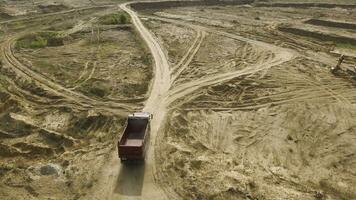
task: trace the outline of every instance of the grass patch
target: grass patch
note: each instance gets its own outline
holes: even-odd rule
[[[130,23],[130,17],[127,13],[123,12],[117,12],[119,13],[114,13],[100,17],[99,19],[99,23],[106,25],[126,24]]]
[[[87,95],[92,97],[103,98],[110,94],[111,89],[110,85],[107,81],[99,79],[92,78],[83,84],[78,88],[79,91]]]
[[[356,51],[356,45],[343,43],[336,43],[335,46],[339,48],[350,49]]]
[[[122,91],[123,93],[130,97],[133,97],[143,95],[148,91],[148,88],[149,84],[137,83],[128,83],[123,86]]]
[[[58,23],[53,25],[48,28],[49,31],[63,31],[73,28],[74,25],[73,22],[68,21],[70,22],[66,22]]]
[[[28,48],[32,49],[43,48],[49,46],[60,46],[64,45],[63,37],[59,36],[58,33],[54,32],[43,32],[35,34],[30,34],[23,37],[16,42],[16,48]]]
[[[152,59],[150,54],[146,53],[140,57],[141,60],[143,64],[148,65],[146,66],[150,66],[152,63]]]

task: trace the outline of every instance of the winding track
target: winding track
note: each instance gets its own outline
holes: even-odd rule
[[[157,41],[142,23],[136,12],[132,10],[128,7],[129,3],[120,4],[120,8],[129,14],[135,27],[150,50],[155,62],[155,77],[150,89],[151,93],[143,110],[151,113],[155,116],[151,123],[151,133],[150,146],[144,167],[134,169],[134,167],[121,165],[118,160],[116,152],[114,152],[110,161],[102,173],[101,179],[96,187],[96,192],[89,197],[92,199],[153,199],[158,200],[163,199],[174,198],[175,194],[167,194],[162,190],[170,190],[167,188],[158,186],[155,180],[161,176],[156,173],[154,153],[157,134],[164,120],[169,104],[203,87],[225,81],[243,75],[256,73],[257,71],[264,70],[292,59],[295,57],[293,52],[265,43],[245,38],[235,35],[223,32],[216,31],[212,32],[207,28],[194,26],[195,29],[199,30],[201,34],[193,46],[185,56],[181,62],[180,66],[176,66],[171,73],[167,57]],[[249,43],[255,46],[273,51],[276,55],[274,59],[269,60],[269,63],[252,65],[242,70],[218,75],[213,77],[208,77],[190,82],[191,83],[179,85],[175,88],[171,88],[172,81],[179,77],[181,70],[186,68],[198,50],[206,32],[209,32]],[[182,23],[186,26],[188,24]]]
[[[177,66],[171,70],[167,57],[158,42],[142,23],[136,12],[132,10],[128,7],[129,3],[120,4],[120,8],[126,12],[131,16],[132,22],[149,48],[155,63],[155,75],[154,80],[150,88],[150,95],[143,110],[151,113],[155,116],[151,123],[151,142],[144,167],[132,170],[128,167],[122,166],[118,161],[116,152],[114,152],[108,165],[103,169],[101,178],[95,188],[95,193],[87,197],[87,199],[152,199],[159,200],[168,198],[163,190],[168,189],[159,187],[155,181],[160,175],[156,173],[154,153],[157,134],[165,118],[168,106],[175,101],[192,93],[200,88],[226,81],[236,77],[248,74],[252,74],[280,64],[294,58],[294,54],[284,49],[265,43],[220,31],[212,30],[208,28],[185,23],[181,21],[169,19],[164,20],[174,23],[180,23],[185,26],[189,26],[198,31],[198,37],[192,46],[185,55]],[[198,51],[206,33],[216,34],[249,43],[260,48],[268,49],[276,54],[275,58],[270,60],[266,63],[253,65],[241,70],[195,80],[185,84],[180,84],[171,89],[171,85],[189,65]],[[94,107],[113,112],[116,110],[135,110],[134,106],[129,104],[110,101],[104,102],[93,99],[63,86],[32,70],[17,60],[13,52],[15,42],[22,34],[18,34],[15,36],[7,39],[2,47],[2,55],[6,64],[23,76],[36,81],[44,88],[56,94],[79,104],[86,108],[90,108]],[[174,194],[168,194],[170,199]]]
[[[156,173],[154,153],[157,134],[165,118],[168,106],[175,101],[192,93],[200,88],[226,81],[239,76],[256,73],[261,70],[266,70],[271,67],[293,59],[295,57],[294,53],[267,43],[260,42],[232,34],[186,23],[177,20],[164,19],[173,23],[180,23],[185,26],[190,26],[199,31],[199,36],[196,41],[185,56],[179,66],[171,71],[167,57],[157,41],[142,23],[136,12],[127,7],[129,3],[120,4],[120,8],[126,12],[131,16],[132,22],[150,50],[155,62],[155,75],[154,80],[150,88],[150,95],[143,110],[151,113],[155,116],[151,123],[151,133],[150,146],[144,167],[137,169],[132,169],[121,165],[118,161],[116,152],[114,152],[109,163],[103,170],[102,175],[95,189],[95,194],[90,194],[87,199],[168,199],[163,189],[168,189],[159,187],[155,181],[160,175]],[[254,46],[272,51],[276,56],[266,62],[268,63],[252,65],[242,70],[206,77],[186,83],[177,85],[175,88],[171,88],[172,80],[176,80],[182,72],[187,67],[198,51],[205,36],[205,32],[223,36],[246,42]],[[44,88],[81,105],[87,108],[95,107],[110,111],[117,110],[134,110],[133,105],[109,101],[104,102],[93,99],[64,87],[41,74],[32,70],[18,61],[12,50],[15,42],[21,34],[7,39],[2,48],[2,55],[6,64],[25,77],[36,81]],[[171,198],[171,194],[167,194]]]
[[[271,51],[275,54],[275,57],[262,64],[260,63],[252,65],[240,70],[203,78],[178,85],[176,88],[172,88],[169,92],[169,95],[166,102],[168,105],[181,98],[203,87],[219,83],[225,81],[227,81],[240,76],[251,74],[258,72],[262,70],[267,70],[272,67],[283,63],[293,59],[297,56],[296,52],[263,42],[250,39],[237,35],[222,31],[216,30],[209,28],[197,25],[190,24],[174,19],[170,19],[158,17],[150,17],[150,18],[166,22],[173,23],[184,26],[188,26],[192,28],[213,34],[215,34],[248,43],[256,47]]]
[[[16,40],[22,36],[22,33],[15,36],[7,39],[4,43],[1,49],[3,51],[1,52],[3,59],[3,61],[17,73],[30,80],[34,80],[40,84],[44,88],[49,91],[50,91],[59,96],[61,96],[74,102],[86,108],[91,108],[95,107],[103,110],[110,111],[116,110],[120,111],[124,111],[128,112],[136,109],[137,107],[134,105],[126,103],[122,103],[111,101],[100,101],[89,97],[85,95],[71,90],[51,80],[47,77],[30,69],[30,68],[21,63],[16,57],[13,51]]]
[[[154,59],[155,63],[155,77],[150,89],[150,95],[143,110],[151,113],[155,116],[151,122],[151,132],[150,147],[148,151],[145,164],[143,168],[132,169],[124,166],[119,163],[116,152],[113,154],[110,162],[104,170],[102,175],[103,179],[98,184],[99,192],[90,196],[91,199],[118,199],[153,199],[158,200],[163,199],[167,199],[164,192],[155,184],[155,174],[154,151],[156,135],[165,116],[166,110],[164,99],[170,87],[171,79],[170,80],[171,74],[167,58],[159,44],[153,37],[150,32],[146,29],[137,15],[134,11],[127,7],[128,3],[120,4],[120,8],[129,14],[132,20],[132,22],[149,48]],[[108,188],[108,182],[110,185]]]
[[[174,82],[189,65],[192,61],[199,49],[204,39],[206,34],[204,31],[198,30],[197,31],[197,37],[193,44],[186,53],[181,60],[175,67],[174,65],[172,76],[171,84],[175,83]]]
[[[132,22],[149,48],[155,61],[155,77],[151,87],[151,92],[143,111],[151,112],[155,116],[151,124],[151,143],[144,169],[136,171],[129,171],[119,164],[115,151],[108,166],[104,169],[102,179],[94,189],[99,192],[88,198],[95,199],[168,199],[162,189],[156,185],[155,179],[156,179],[154,156],[154,151],[157,134],[164,120],[168,105],[181,98],[186,96],[203,87],[230,80],[239,76],[251,74],[279,65],[294,58],[296,54],[285,49],[269,44],[253,40],[236,35],[199,26],[189,24],[200,31],[200,35],[194,43],[179,66],[171,73],[167,58],[158,42],[144,26],[135,12],[126,6],[130,3],[120,4],[120,8],[125,11],[131,16]],[[277,55],[263,64],[257,64],[249,66],[242,70],[230,72],[200,79],[179,85],[174,88],[170,88],[173,81],[178,78],[181,73],[189,64],[198,50],[206,32],[243,41],[259,47],[273,51]],[[13,54],[12,47],[15,37],[8,40],[3,48],[3,56],[8,64],[20,73],[43,84],[47,89],[88,107],[97,106],[108,109],[116,108],[120,109],[128,104],[114,104],[96,101],[78,93],[76,93],[55,83],[50,81],[45,77],[29,69],[20,63]],[[159,18],[163,20],[184,25],[188,24],[177,20]],[[133,176],[135,172],[142,172],[143,177]],[[135,193],[135,190],[139,190],[142,186],[141,192]],[[321,88],[330,93],[332,92],[325,88]],[[142,185],[138,184],[142,180]]]
[[[37,16],[29,17],[25,17],[21,18],[13,19],[2,21],[0,21],[0,24],[7,24],[22,21],[26,21],[36,19],[40,19],[40,18],[52,16],[65,14],[74,12],[78,12],[92,9],[97,8],[107,8],[115,6],[113,5],[103,5],[101,6],[93,6],[81,8],[79,8],[68,10],[56,12],[46,14],[42,14]]]

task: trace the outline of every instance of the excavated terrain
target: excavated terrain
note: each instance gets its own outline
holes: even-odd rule
[[[1,49],[0,82],[0,199],[175,199],[254,200],[299,199],[322,200],[356,199],[356,40],[356,4],[353,0],[258,1],[242,0],[238,1],[160,2],[144,2],[127,5],[138,12],[124,14],[125,6],[116,6],[123,2],[112,0],[7,1],[0,1],[0,45]],[[124,126],[126,114],[143,109],[155,113],[151,126],[151,145],[144,165],[121,165],[117,158],[116,143]],[[345,58],[339,71],[330,73],[342,54]],[[149,31],[139,26],[141,22]],[[124,20],[115,17],[125,15]]]
[[[356,199],[355,155],[356,111],[355,74],[352,69],[356,64],[354,47],[352,43],[356,18],[354,10],[336,8],[330,9],[316,7],[304,9],[298,6],[282,7],[257,5],[257,7],[245,6],[207,6],[146,10],[142,11],[146,24],[165,48],[171,63],[172,85],[167,99],[169,111],[166,121],[159,134],[156,148],[157,178],[167,193],[175,193],[183,199]],[[342,66],[343,70],[335,75],[330,72],[331,67],[336,65],[340,53],[346,54],[345,62]],[[313,33],[305,34],[299,32],[285,31],[289,27],[296,27]],[[324,19],[327,23],[310,23],[310,19]]]

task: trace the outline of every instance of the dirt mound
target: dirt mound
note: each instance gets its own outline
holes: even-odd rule
[[[12,16],[7,13],[1,11],[1,8],[0,10],[0,19],[10,19],[14,16]]]
[[[347,44],[356,45],[356,39],[352,37],[348,37],[342,36],[332,35],[321,32],[312,31],[305,29],[294,27],[288,27],[280,26],[279,25],[278,30],[294,34],[298,35],[311,37],[324,41],[330,41],[338,43]]]
[[[296,8],[311,8],[315,7],[324,8],[335,8],[337,7],[347,9],[352,9],[356,8],[356,5],[354,4],[342,4],[324,3],[255,3],[254,6],[259,7],[282,7],[289,8],[287,7]]]
[[[41,107],[34,106],[35,112],[28,110],[20,106],[16,109],[5,109],[0,106],[3,111],[0,117],[0,124],[7,126],[1,126],[0,136],[2,140],[0,144],[0,175],[1,195],[11,190],[12,194],[6,194],[7,198],[12,195],[18,196],[31,194],[36,197],[45,195],[49,191],[53,196],[58,192],[72,196],[77,195],[77,191],[73,195],[67,188],[71,188],[80,192],[84,188],[89,188],[93,183],[96,176],[92,174],[92,170],[97,170],[103,165],[113,146],[113,140],[124,123],[123,118],[92,113],[80,111],[62,105],[60,108],[50,107]],[[23,178],[30,181],[23,182],[14,180],[19,177],[19,172]],[[44,183],[54,179],[58,180],[48,187]],[[3,99],[10,98],[8,95],[1,95]],[[18,114],[11,113],[17,109]],[[55,165],[50,164],[46,165],[47,162],[55,163]],[[84,161],[87,165],[81,165]],[[11,102],[8,99],[4,102]],[[38,177],[35,179],[30,177]]]
[[[327,53],[330,47],[325,40],[306,37],[296,37],[278,30],[278,24],[295,23],[295,28],[310,13],[310,9],[286,9],[247,7],[194,7],[167,9],[154,14],[150,21],[146,22],[166,48],[168,56],[177,51],[180,67],[172,66],[172,78],[181,66],[184,70],[179,74],[170,89],[167,122],[160,133],[156,142],[157,179],[169,195],[175,192],[183,199],[306,199],[310,200],[323,199],[355,198],[354,153],[355,149],[352,145],[356,125],[353,119],[356,115],[354,111],[355,103],[354,82],[331,74],[329,70],[338,59]],[[275,63],[286,57],[287,48],[299,49],[296,57],[271,67],[248,73],[240,73],[266,65],[270,62]],[[190,32],[190,28],[196,31],[195,40],[190,38],[191,44],[181,47],[170,42]],[[235,20],[238,25],[227,28],[213,26],[208,20]],[[325,9],[315,9],[318,15],[332,18],[335,13],[325,14]],[[222,74],[231,72],[234,78],[216,81]],[[179,30],[175,26],[186,26],[187,31],[177,31],[171,35],[168,30]],[[344,17],[346,11],[335,8],[336,16]],[[311,27],[304,24],[303,28],[314,28],[323,33],[329,33],[317,27]],[[207,32],[201,43],[196,42],[202,38],[198,31]],[[324,48],[323,53],[319,52],[319,45]],[[259,20],[250,20],[257,15]],[[349,63],[354,63],[352,59],[347,59]],[[262,41],[272,45],[258,43]],[[223,28],[226,32],[221,34]]]
[[[38,5],[38,9],[39,8],[41,12],[46,13],[57,12],[69,9],[70,8],[65,5],[61,4],[44,4],[42,5]]]
[[[30,134],[34,129],[32,126],[25,123],[21,121],[15,120],[17,119],[12,118],[10,113],[4,115],[0,118],[1,122],[3,125],[1,128],[1,132],[3,137],[7,137],[12,138],[25,136]],[[8,124],[7,126],[5,125]]]
[[[0,199],[107,199],[126,199],[120,195],[137,195],[137,198],[152,199],[165,196],[156,184],[158,180],[168,197],[177,195],[183,199],[209,199],[214,200],[237,199],[356,199],[355,156],[355,81],[333,74],[328,70],[337,63],[337,55],[328,53],[331,42],[320,41],[314,38],[325,39],[320,36],[296,37],[296,33],[278,30],[281,24],[292,24],[291,28],[297,28],[333,37],[331,26],[313,26],[302,22],[308,19],[356,19],[356,14],[350,10],[315,7],[304,9],[281,7],[255,7],[250,5],[251,1],[212,1],[137,2],[131,6],[138,9],[152,8],[153,12],[146,10],[138,16],[130,10],[132,26],[113,28],[120,18],[115,7],[84,9],[53,14],[27,16],[19,20],[6,22],[2,52],[2,67],[0,76]],[[142,109],[147,99],[145,110],[154,111],[151,142],[145,167],[128,170],[117,162],[116,142],[125,122],[125,113]],[[89,0],[59,1],[62,5],[85,6]],[[156,58],[154,63],[143,42],[135,30],[139,30]],[[343,30],[338,36],[353,37],[351,31]],[[69,36],[72,40],[67,43],[65,39],[56,42],[57,36]],[[17,7],[25,8],[29,1],[17,1]],[[43,8],[43,12],[52,12],[62,7]],[[343,65],[355,65],[355,60],[347,59]],[[21,38],[25,32],[37,34],[27,38]],[[37,31],[49,28],[58,32],[46,31],[44,35]],[[13,49],[17,38],[23,47]],[[346,45],[348,40],[329,38]],[[147,98],[147,91],[152,86],[152,95]],[[153,30],[146,30],[140,19]],[[151,68],[152,64],[157,66],[154,74]],[[152,76],[156,74],[156,80],[150,84]],[[99,2],[90,1],[93,5]]]
[[[130,109],[140,109],[144,101],[152,74],[150,57],[138,41],[133,28],[118,29],[120,28],[92,29],[103,26],[93,20],[93,15],[98,17],[111,13],[106,10],[101,13],[106,7],[81,9],[76,12],[66,12],[62,15],[38,15],[10,23],[6,38],[8,38],[7,51],[2,51],[4,59],[0,68],[0,189],[0,199],[48,199],[53,197],[64,199],[77,199],[84,195],[95,183],[98,178],[98,173],[109,159],[110,154],[115,151],[115,143],[117,136],[125,122],[125,112],[121,106],[129,105]],[[28,35],[9,35],[19,28],[28,32]],[[59,31],[50,31],[38,32],[40,26],[43,31],[43,26],[55,28]],[[51,12],[57,12],[56,8],[51,7]],[[68,94],[67,98],[62,95],[66,90]]]
[[[228,199],[238,196],[262,199],[274,199],[280,197],[296,199],[313,199],[314,194],[318,191],[322,191],[326,195],[333,198],[344,196],[356,198],[352,188],[355,183],[351,170],[348,174],[343,174],[343,169],[352,170],[354,167],[350,165],[343,165],[342,162],[351,163],[353,159],[352,143],[345,139],[351,137],[355,124],[343,127],[330,125],[326,122],[318,125],[314,122],[321,116],[315,113],[320,110],[318,106],[308,104],[304,105],[290,105],[264,110],[260,110],[254,114],[250,112],[231,112],[227,113],[203,112],[173,113],[173,117],[167,130],[171,133],[165,137],[164,148],[168,154],[163,153],[166,157],[161,165],[163,174],[167,174],[169,182],[178,192],[187,198],[195,199],[199,198]],[[345,113],[344,109],[336,105],[327,108]],[[324,136],[322,140],[313,139],[316,132]],[[299,126],[292,125],[288,117],[300,122]],[[347,112],[350,116],[355,116],[355,112]],[[185,117],[184,121],[180,120],[178,116]],[[324,150],[323,146],[329,146],[328,150]],[[310,111],[304,111],[307,106]],[[270,117],[270,112],[276,113]],[[172,127],[187,127],[178,129]],[[341,146],[345,147],[339,152]],[[329,175],[332,170],[334,175]],[[331,115],[329,119],[336,117]],[[303,168],[302,172],[297,169]],[[338,184],[341,180],[342,186]]]
[[[25,155],[31,157],[35,157],[42,156],[49,157],[54,155],[55,154],[55,150],[48,146],[35,144],[31,144],[23,142],[20,142],[13,145],[13,146],[19,149],[22,155]]]
[[[318,90],[327,86],[334,78],[322,64],[312,61],[299,58],[283,65],[277,66],[265,73],[259,73],[248,76],[242,76],[236,79],[209,87],[198,92],[198,96],[187,102],[177,109],[173,109],[169,116],[164,132],[164,136],[159,140],[160,145],[157,150],[158,174],[162,174],[163,185],[170,185],[179,194],[189,199],[274,199],[278,198],[301,199],[315,199],[315,195],[320,193],[325,198],[337,199],[343,196],[352,199],[356,197],[353,189],[355,184],[353,154],[355,150],[352,144],[352,140],[356,125],[353,119],[356,114],[347,101],[335,94],[327,93],[328,89]],[[332,89],[345,91],[347,95],[353,88],[352,83],[342,79],[334,82],[337,86]],[[315,68],[310,68],[311,65],[319,65]]]
[[[305,23],[315,25],[321,26],[334,27],[346,29],[352,29],[352,30],[356,29],[356,24],[343,22],[332,21],[328,20],[318,19],[311,19],[304,22]]]
[[[144,2],[134,3],[130,4],[131,7],[137,10],[159,9],[173,8],[178,7],[202,6],[225,5],[237,5],[250,4],[254,2],[254,0],[241,0],[227,1],[221,0],[223,1],[217,0],[203,0],[199,1],[170,1],[150,2]]]

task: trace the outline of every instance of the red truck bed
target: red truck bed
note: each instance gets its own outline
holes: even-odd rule
[[[146,147],[147,147],[146,143],[147,143],[149,136],[150,123],[151,116],[150,114],[134,113],[136,114],[129,115],[126,127],[122,136],[118,144],[118,150],[121,161],[128,160],[140,160],[144,159]]]

